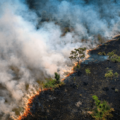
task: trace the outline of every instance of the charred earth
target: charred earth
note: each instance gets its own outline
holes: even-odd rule
[[[105,100],[111,104],[115,111],[114,110],[113,115],[114,117],[110,119],[113,120],[119,120],[120,118],[120,91],[119,93],[120,87],[120,76],[116,77],[109,78],[105,78],[105,73],[106,73],[108,69],[113,71],[113,73],[118,72],[116,73],[120,73],[120,63],[118,62],[113,62],[109,60],[99,61],[99,59],[85,63],[87,62],[82,63],[81,66],[79,74],[76,72],[71,75],[65,79],[65,85],[59,87],[54,89],[55,90],[49,90],[41,92],[40,94],[35,97],[33,101],[30,105],[30,110],[32,114],[28,114],[28,116],[21,119],[24,120],[90,120],[94,119],[88,114],[87,115],[87,111],[89,111],[93,108],[93,104],[92,95],[96,95],[98,96],[100,100]],[[98,55],[99,52],[105,52],[106,54],[111,51],[116,50],[116,54],[120,56],[120,39],[118,36],[117,40],[114,40],[104,44],[96,49],[89,52],[92,58],[92,55]],[[86,68],[89,68],[91,72],[88,76],[85,72]]]

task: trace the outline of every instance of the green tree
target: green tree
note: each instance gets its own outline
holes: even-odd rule
[[[60,76],[57,72],[53,73],[55,74],[55,78],[57,83],[60,83]]]
[[[78,62],[78,66],[80,64],[79,61],[83,59],[85,57],[85,53],[86,49],[84,46],[84,48],[80,48],[76,49],[75,47],[75,49],[71,51],[70,55],[72,56],[68,57],[72,60],[74,59],[75,60]]]

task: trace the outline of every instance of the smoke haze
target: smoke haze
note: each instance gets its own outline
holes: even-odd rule
[[[35,86],[38,86],[38,81],[44,81],[45,78],[53,77],[54,73],[59,70],[62,78],[64,77],[64,70],[70,70],[70,66],[72,64],[69,58],[70,51],[78,47],[87,47],[87,49],[93,48],[99,43],[97,35],[101,35],[105,41],[112,38],[114,35],[119,34],[120,30],[120,12],[119,8],[120,2],[119,0],[103,0],[99,1],[91,0],[56,0],[21,0],[2,0],[0,3],[0,107],[0,116],[2,120],[7,120],[8,117],[15,114],[14,111],[22,103],[22,99],[29,90],[34,89]]]

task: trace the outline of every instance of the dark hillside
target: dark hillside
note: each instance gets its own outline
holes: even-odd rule
[[[89,111],[93,108],[93,104],[92,95],[96,95],[98,96],[100,100],[105,100],[111,104],[111,105],[115,110],[113,113],[114,117],[110,120],[120,120],[120,64],[119,62],[113,62],[109,60],[106,60],[102,61],[98,59],[89,62],[88,64],[84,62],[81,66],[79,74],[75,73],[66,78],[65,82],[66,84],[65,85],[55,89],[52,91],[50,90],[42,92],[37,96],[36,96],[31,105],[31,111],[32,115],[29,114],[27,117],[22,119],[23,120],[92,120],[91,116],[87,114],[86,110],[87,111]],[[116,50],[115,54],[120,55],[120,40],[118,37],[116,41],[111,41],[101,46],[95,50],[90,51],[91,57],[96,55],[97,57],[99,52],[105,52],[105,54],[114,50]],[[113,73],[117,72],[119,74],[118,78],[114,76],[110,78],[105,78],[105,73],[109,70],[113,70]],[[89,68],[91,72],[88,76],[85,72],[86,68]]]

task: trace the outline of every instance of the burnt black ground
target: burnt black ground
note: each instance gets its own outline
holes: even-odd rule
[[[110,120],[120,120],[120,75],[119,76],[118,78],[106,79],[104,76],[107,71],[107,67],[111,70],[113,70],[113,73],[117,72],[120,74],[120,63],[114,63],[107,60],[101,62],[95,63],[97,62],[91,62],[87,64],[82,64],[80,70],[79,75],[77,72],[66,78],[65,82],[66,84],[57,88],[52,91],[50,90],[42,92],[37,96],[34,99],[32,104],[31,105],[31,109],[32,115],[29,114],[27,117],[22,119],[23,120],[93,120],[90,115],[89,115],[85,112],[88,111],[92,109],[93,105],[92,95],[96,95],[98,96],[100,100],[104,100],[108,101],[115,110],[113,113],[114,117]],[[90,52],[91,56],[93,54],[98,54],[98,52],[105,52],[107,53],[113,51],[111,50],[116,50],[116,54],[120,55],[120,40],[118,37],[117,40],[109,42],[101,46],[97,49]],[[85,71],[86,67],[90,69],[91,73],[90,75],[86,75]],[[115,88],[119,90],[118,92],[115,92]],[[81,103],[77,107],[76,103]]]

